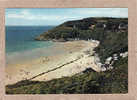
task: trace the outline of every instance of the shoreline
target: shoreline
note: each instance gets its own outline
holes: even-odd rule
[[[61,53],[55,55],[37,58],[38,59],[33,59],[30,61],[17,64],[9,65],[6,68],[6,85],[9,84],[13,84],[19,81],[27,79],[31,79],[33,77],[45,72],[49,71],[51,72],[49,72],[34,78],[32,80],[42,81],[46,81],[51,80],[55,78],[59,78],[67,76],[71,76],[80,72],[81,72],[87,68],[91,67],[93,69],[99,72],[101,69],[94,63],[95,57],[91,55],[94,53],[93,49],[98,45],[97,43],[89,41],[79,40],[81,41],[76,41],[60,42],[56,42],[56,45],[52,47],[52,49],[62,51]],[[77,59],[79,60],[69,64],[65,64],[72,61]],[[63,65],[63,64],[65,65],[61,68],[57,68],[59,69],[56,68]],[[49,70],[52,70],[55,69],[57,70],[51,71]]]

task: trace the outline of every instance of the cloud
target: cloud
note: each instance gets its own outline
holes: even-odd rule
[[[6,18],[29,18],[34,16],[30,15],[30,14],[27,10],[23,10],[23,11],[19,13],[11,12],[13,13],[8,13],[6,16]]]
[[[11,19],[9,18],[19,19],[32,20],[59,20],[72,19],[77,17],[75,16],[76,17],[71,16],[57,15],[51,15],[39,14],[35,15],[31,13],[27,10],[24,10],[19,13],[8,13],[6,16],[7,20],[8,18]]]
[[[85,9],[87,10],[83,9],[79,10],[79,12],[74,12],[77,13],[82,14],[86,16],[99,17],[128,17],[128,8],[94,8],[92,9]]]
[[[99,17],[128,17],[128,9],[118,8],[95,8],[89,9],[91,8],[84,9],[86,8],[80,9],[82,8],[77,8],[76,10],[72,10],[68,11],[73,13],[71,14],[69,13],[68,15],[67,12],[64,12],[64,16],[62,13],[61,15],[57,13],[51,15],[45,14],[47,13],[36,14],[32,13],[28,10],[23,10],[17,13],[18,12],[11,12],[7,13],[6,18],[14,18],[18,19],[33,20],[58,20],[56,19],[60,20],[80,18],[81,16],[81,18],[86,16]]]
[[[52,25],[56,24],[57,25],[69,20],[73,20],[80,19],[88,17],[128,17],[128,8],[68,8],[62,9],[64,8],[56,9],[47,9],[49,8],[43,9],[18,9],[20,8],[16,9],[11,8],[7,9],[6,10],[6,15],[5,17],[6,21],[6,25],[38,25],[43,25],[48,24],[48,25],[52,24]]]

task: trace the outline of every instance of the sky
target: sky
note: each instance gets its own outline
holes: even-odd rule
[[[66,21],[73,20],[75,20],[90,17],[111,17],[124,18],[128,18],[128,8],[7,8],[5,11],[5,22],[6,26],[37,26],[54,25],[58,25]]]

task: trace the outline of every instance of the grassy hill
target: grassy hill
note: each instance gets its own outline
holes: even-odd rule
[[[87,93],[127,93],[128,91],[128,57],[122,58],[121,56],[113,65],[114,69],[99,73],[92,70],[93,69],[88,69],[78,74],[71,77],[64,77],[59,79],[55,79],[50,81],[44,82],[24,80],[12,85],[7,85],[6,88],[6,93],[9,94],[43,94],[52,93],[50,94],[59,93],[82,93],[80,94]],[[59,41],[68,41],[76,39],[83,40],[93,39],[96,40],[100,41],[100,42],[99,46],[95,48],[96,53],[98,53],[102,63],[104,63],[106,59],[114,54],[118,54],[129,51],[128,50],[128,19],[126,18],[85,18],[85,19],[73,21],[69,21],[62,24],[42,34],[34,39],[42,41],[48,40]]]

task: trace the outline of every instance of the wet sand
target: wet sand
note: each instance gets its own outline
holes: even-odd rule
[[[32,58],[26,61],[26,60],[21,61],[23,62],[18,62],[11,64],[7,64],[6,69],[6,79],[5,84],[12,84],[25,79],[29,79],[35,76],[38,76],[34,78],[31,80],[45,81],[66,76],[71,76],[84,70],[90,67],[97,71],[98,71],[102,70],[95,64],[95,57],[93,56],[92,55],[94,51],[92,50],[98,45],[96,42],[86,41],[81,40],[79,41],[60,42],[57,42],[54,46],[49,49],[51,53],[52,51],[53,53],[53,55],[43,56],[32,59]],[[41,75],[38,75],[45,72],[49,72]],[[44,51],[42,47],[41,49],[43,51]],[[33,52],[33,53],[37,53],[38,51],[37,52]],[[47,53],[46,52],[42,52],[45,53]],[[48,54],[48,49],[47,51]],[[68,63],[71,62],[73,63]],[[61,66],[63,67],[60,67]]]

